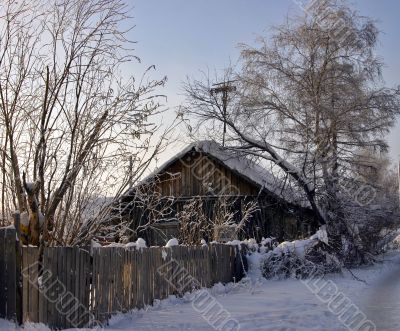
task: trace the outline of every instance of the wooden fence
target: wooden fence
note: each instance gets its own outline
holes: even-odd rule
[[[124,312],[134,308],[142,308],[146,305],[152,304],[155,299],[163,299],[173,294],[180,295],[182,291],[192,290],[188,287],[182,290],[181,285],[191,277],[193,281],[187,285],[195,287],[209,287],[218,282],[226,283],[232,281],[236,271],[236,251],[234,247],[225,245],[211,245],[207,247],[191,247],[179,246],[167,248],[152,247],[141,251],[133,250],[126,250],[122,248],[98,248],[93,250],[93,277],[90,307],[96,320],[103,321],[116,312]]]
[[[218,244],[213,244],[208,246],[198,247],[177,246],[169,248],[165,247],[154,247],[141,249],[117,247],[84,248],[76,247],[52,247],[44,249],[42,262],[38,262],[39,252],[37,247],[22,247],[22,261],[21,265],[22,281],[22,297],[20,301],[22,308],[22,322],[30,321],[43,323],[54,329],[82,327],[106,322],[112,314],[150,305],[157,299],[163,299],[171,295],[181,295],[186,292],[202,287],[209,287],[218,282],[226,283],[240,278],[243,271],[239,251],[236,247]],[[16,272],[15,243],[15,231],[3,230],[0,241],[0,268],[7,264],[6,270],[14,270],[9,273],[0,272],[0,286],[5,283],[6,292],[1,291],[0,312],[6,307],[7,312],[2,316],[15,319],[18,300],[11,295],[17,292],[16,282],[17,278]],[[5,249],[7,239],[11,247],[15,249]],[[3,302],[11,303],[4,306]]]
[[[91,259],[89,250],[76,247],[52,247],[44,249],[42,262],[38,263],[39,255],[39,250],[35,247],[22,247],[22,288],[23,298],[22,302],[23,308],[23,323],[28,321],[43,323],[54,329],[67,328],[75,328],[87,326],[90,320],[89,300],[91,269]]]
[[[14,228],[10,227],[8,228],[0,228],[0,318],[10,319],[15,321],[19,319],[19,312],[18,308],[19,296],[20,293],[17,285],[19,281],[18,264],[18,252],[16,242],[16,232]]]

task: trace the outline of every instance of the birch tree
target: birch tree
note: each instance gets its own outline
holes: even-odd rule
[[[209,79],[201,80],[189,79],[184,87],[188,101],[183,107],[184,112],[196,118],[199,123],[212,123],[210,127],[225,124],[228,128],[228,147],[247,151],[248,155],[255,155],[272,163],[291,178],[303,190],[321,225],[327,223],[334,242],[340,246],[341,236],[349,233],[343,209],[340,178],[351,178],[354,174],[351,170],[360,150],[367,149],[385,152],[388,147],[384,137],[393,125],[399,112],[399,89],[385,86],[381,75],[383,64],[375,53],[379,32],[373,20],[363,17],[339,0],[311,2],[304,15],[288,19],[283,25],[275,27],[271,37],[259,37],[257,47],[242,44],[241,61],[237,70],[229,69],[222,81],[234,81],[237,91],[230,93],[226,112],[220,98],[210,93],[212,85]]]

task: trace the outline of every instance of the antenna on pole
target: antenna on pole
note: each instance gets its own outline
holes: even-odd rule
[[[225,146],[226,125],[226,117],[228,98],[228,93],[236,91],[236,87],[231,84],[236,81],[230,80],[232,81],[225,81],[221,83],[218,83],[211,85],[216,87],[210,89],[210,92],[212,95],[222,93],[223,118],[224,120],[223,133],[223,137],[222,146]]]
[[[134,165],[133,159],[133,155],[131,155],[129,156],[129,160],[128,177],[129,187],[130,189],[133,185],[133,163]]]
[[[398,165],[398,187],[399,193],[398,191],[399,195],[399,208],[400,206],[400,156],[399,154]]]

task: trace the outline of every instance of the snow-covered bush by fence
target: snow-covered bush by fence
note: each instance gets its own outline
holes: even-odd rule
[[[323,226],[317,233],[307,239],[301,240],[297,240],[290,242],[286,241],[281,243],[272,250],[266,253],[261,262],[261,267],[264,277],[269,278],[285,278],[289,277],[304,278],[317,274],[323,274],[341,270],[341,264],[335,255],[329,253],[329,244],[326,230]]]
[[[400,234],[398,234],[394,239],[392,242],[392,245],[391,245],[393,249],[400,249]]]

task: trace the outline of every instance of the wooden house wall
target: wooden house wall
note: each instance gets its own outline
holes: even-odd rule
[[[219,162],[209,157],[201,155],[200,153],[194,152],[188,154],[180,160],[176,161],[167,168],[160,177],[160,182],[157,184],[159,192],[164,196],[184,197],[197,196],[216,195],[220,196],[225,195],[240,195],[245,196],[258,194],[258,189],[254,184],[235,173]]]
[[[238,233],[238,239],[255,238],[258,242],[264,237],[275,237],[278,241],[291,240],[308,237],[314,233],[317,227],[311,212],[305,209],[291,210],[291,208],[278,202],[273,202],[269,197],[265,196],[253,197],[255,196],[237,196],[229,199],[230,212],[234,212],[233,222],[237,223],[241,220],[244,204],[253,201],[257,202],[258,210],[254,213],[245,226],[243,230]],[[153,229],[145,230],[139,235],[152,245],[164,245],[170,239],[174,237],[178,237],[179,231],[179,224],[176,220],[176,216],[183,208],[185,204],[189,202],[189,198],[177,199],[174,203],[172,212],[170,216],[170,222],[164,223],[160,223]],[[215,205],[218,203],[219,197],[202,197],[203,205],[203,212],[211,221],[215,219]],[[216,238],[202,238],[211,241]]]
[[[262,237],[274,237],[284,240],[294,239],[310,235],[316,228],[315,220],[311,212],[305,209],[288,204],[284,201],[265,191],[260,195],[260,187],[228,168],[217,160],[196,152],[190,152],[181,159],[177,160],[160,173],[153,189],[159,192],[168,201],[170,196],[174,198],[174,203],[170,214],[166,218],[176,221],[176,216],[187,202],[194,197],[201,197],[204,203],[205,214],[212,220],[216,200],[223,196],[231,196],[234,202],[231,207],[236,210],[235,217],[239,223],[241,216],[241,203],[250,200],[256,200],[259,205],[259,209],[254,215],[245,230],[241,235],[241,239],[248,238],[255,238],[260,241]],[[158,233],[138,234],[145,237],[151,245],[162,244],[178,231],[178,225],[176,222],[169,232],[164,229],[157,229]],[[148,212],[141,207],[136,209],[133,204],[125,216],[130,219],[132,228],[136,228],[147,222]],[[161,239],[160,230],[164,234]],[[212,191],[207,188],[211,185]]]

